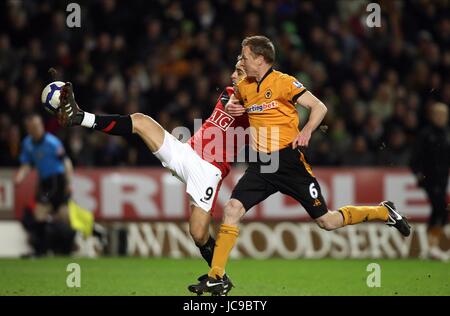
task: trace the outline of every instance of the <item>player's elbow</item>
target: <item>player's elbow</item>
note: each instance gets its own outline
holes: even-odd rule
[[[327,114],[328,110],[326,106],[323,102],[320,102],[319,105],[323,113],[323,117],[324,116]]]
[[[325,116],[328,110],[324,103],[319,100],[316,100],[316,102],[311,104],[309,108],[316,113],[321,115],[323,117]]]

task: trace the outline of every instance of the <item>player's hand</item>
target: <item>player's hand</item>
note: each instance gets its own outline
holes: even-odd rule
[[[308,147],[309,141],[311,137],[311,131],[308,129],[304,128],[297,136],[294,140],[292,144],[292,148],[294,149],[298,147]]]
[[[241,104],[239,99],[233,94],[232,94],[230,98],[230,99],[225,106],[225,111],[232,116],[240,116],[244,114],[245,113],[245,109],[243,105]]]
[[[22,182],[22,178],[21,180],[20,178],[16,176],[14,179],[14,184],[15,186],[19,186]]]

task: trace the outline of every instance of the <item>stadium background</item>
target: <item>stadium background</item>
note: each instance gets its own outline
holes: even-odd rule
[[[450,105],[450,7],[447,1],[380,1],[382,12],[381,27],[368,28],[366,22],[368,1],[138,1],[78,1],[82,9],[81,28],[66,27],[66,1],[5,1],[0,4],[0,223],[0,256],[19,256],[28,249],[18,220],[24,205],[32,196],[33,176],[21,187],[14,187],[11,179],[18,162],[21,141],[25,135],[22,119],[27,113],[38,111],[43,115],[47,129],[62,139],[75,167],[74,200],[96,213],[96,218],[110,230],[110,247],[105,253],[115,255],[138,255],[146,257],[198,257],[198,252],[189,236],[186,223],[188,210],[183,187],[166,172],[138,138],[127,139],[108,136],[81,128],[61,129],[53,118],[44,112],[40,100],[41,89],[51,80],[47,73],[48,67],[56,67],[61,78],[74,84],[77,101],[88,111],[99,113],[122,113],[142,112],[152,116],[169,131],[178,126],[186,126],[193,132],[193,118],[207,118],[222,89],[230,83],[231,70],[240,51],[240,41],[247,35],[264,34],[274,41],[277,51],[276,69],[292,74],[327,105],[328,113],[324,122],[328,129],[314,133],[307,155],[325,189],[330,206],[352,203],[376,203],[390,196],[415,223],[413,236],[405,240],[381,224],[346,228],[336,233],[322,232],[308,220],[305,211],[291,200],[276,195],[248,214],[239,243],[231,257],[271,258],[396,258],[419,257],[427,248],[425,221],[429,213],[429,207],[422,191],[415,186],[415,179],[407,168],[417,132],[426,125],[429,106],[438,100]],[[216,222],[235,182],[242,173],[242,166],[237,166],[225,184],[215,216]],[[94,256],[93,243],[79,240],[82,255]],[[447,225],[443,249],[449,251],[450,229]],[[307,119],[307,111],[299,109],[301,121]],[[448,267],[442,274],[448,277]]]

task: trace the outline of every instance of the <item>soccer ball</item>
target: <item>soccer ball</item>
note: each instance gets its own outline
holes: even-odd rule
[[[61,81],[54,81],[47,85],[43,90],[41,96],[41,101],[44,106],[46,110],[52,114],[55,114],[60,106],[60,102],[59,99],[60,95],[60,91],[62,87],[65,83]]]

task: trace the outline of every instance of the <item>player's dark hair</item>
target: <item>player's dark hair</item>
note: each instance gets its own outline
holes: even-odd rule
[[[253,54],[263,56],[266,62],[270,64],[273,64],[275,60],[275,49],[273,44],[270,39],[264,36],[251,36],[245,38],[242,42],[242,47],[248,46]]]

